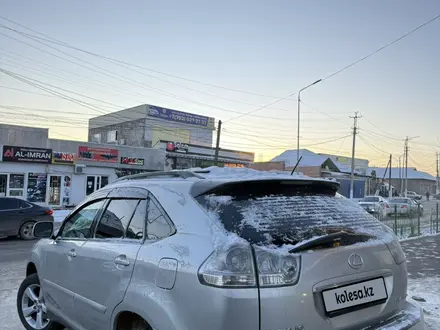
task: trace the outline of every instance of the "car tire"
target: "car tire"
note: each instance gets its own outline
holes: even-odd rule
[[[39,279],[37,274],[31,274],[20,285],[17,296],[17,310],[21,321],[26,330],[61,330],[65,327],[53,321],[48,320],[44,311],[46,308],[41,293],[41,288]],[[38,323],[39,316],[41,319],[41,323]]]
[[[35,221],[26,221],[21,227],[19,233],[19,237],[23,240],[31,240],[35,239],[35,238],[32,233],[33,227],[35,223]]]

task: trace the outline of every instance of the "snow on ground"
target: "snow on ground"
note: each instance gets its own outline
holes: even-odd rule
[[[409,280],[408,285],[408,296],[413,299],[423,308],[425,316],[425,321],[427,330],[436,330],[440,329],[440,277],[426,277],[417,279]]]

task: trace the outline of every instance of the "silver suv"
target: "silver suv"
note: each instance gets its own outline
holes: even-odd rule
[[[51,222],[35,224],[34,235],[41,238],[32,251],[25,279],[19,289],[17,302],[19,315],[26,329],[53,330],[65,326],[72,330],[153,330],[190,330],[359,329],[424,329],[423,316],[420,309],[407,301],[407,271],[404,253],[392,232],[354,203],[337,195],[338,182],[294,176],[213,177],[189,171],[173,171],[126,177],[94,193],[72,211],[56,234],[52,234],[53,226]]]

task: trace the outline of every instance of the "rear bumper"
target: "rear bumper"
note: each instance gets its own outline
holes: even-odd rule
[[[377,324],[366,327],[361,330],[425,330],[425,324],[423,314],[423,312],[421,308],[407,301],[404,309],[391,316],[387,319]]]

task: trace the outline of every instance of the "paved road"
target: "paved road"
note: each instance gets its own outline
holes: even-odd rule
[[[24,241],[16,239],[0,239],[0,263],[5,262],[13,262],[24,261],[27,259],[32,248],[36,241]]]

